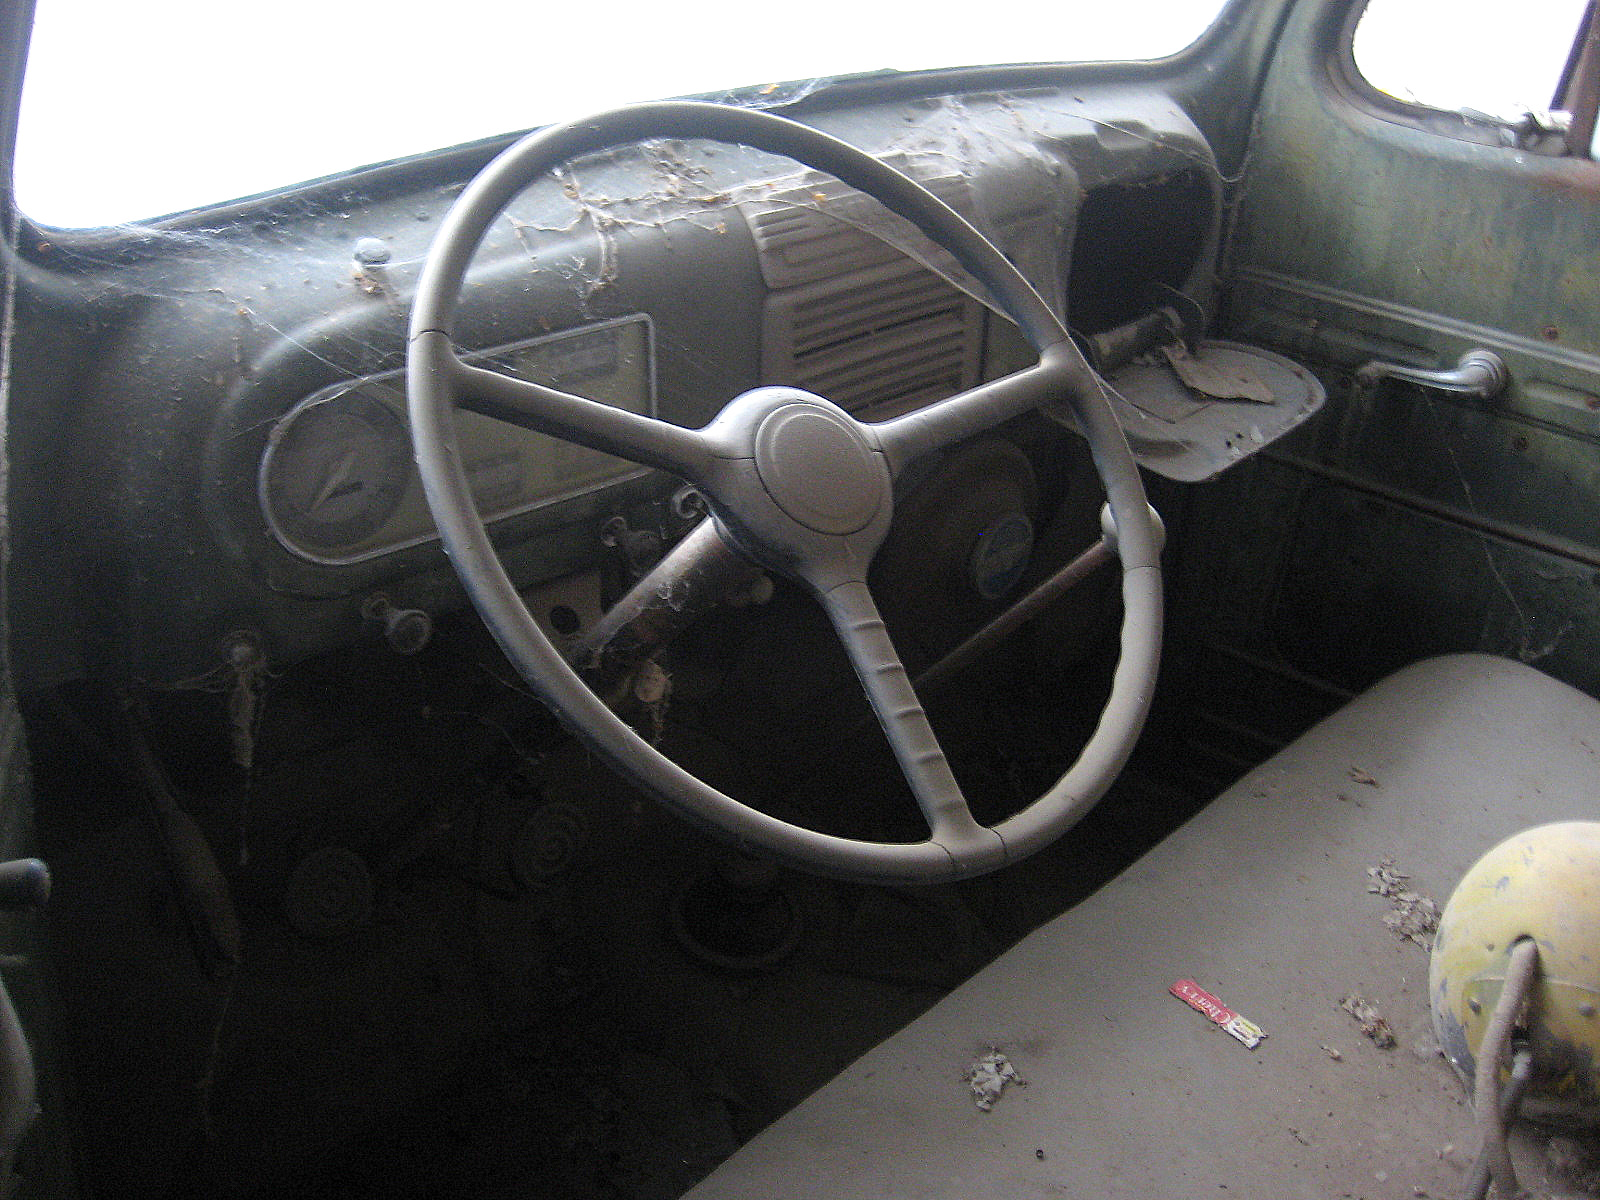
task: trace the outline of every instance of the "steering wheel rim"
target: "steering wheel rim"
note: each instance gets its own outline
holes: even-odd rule
[[[637,105],[535,132],[507,149],[468,185],[439,228],[419,280],[409,331],[408,396],[416,463],[443,543],[463,586],[509,660],[565,725],[609,764],[680,814],[808,869],[870,882],[936,882],[972,876],[1018,861],[1060,836],[1098,800],[1128,758],[1148,710],[1160,652],[1162,603],[1159,542],[1134,460],[1097,379],[1043,299],[981,233],[914,181],[845,142],[772,113],[696,102]],[[880,425],[863,425],[828,402],[791,388],[761,388],[737,398],[702,431],[670,425],[462,363],[450,340],[468,265],[489,227],[518,192],[574,157],[654,138],[701,138],[781,154],[856,187],[920,228],[984,285],[1041,355],[1037,365]],[[586,687],[534,620],[493,548],[472,496],[455,436],[454,409],[463,406],[680,474],[702,487],[724,536],[760,562],[806,583],[828,611],[930,824],[930,837],[918,843],[875,842],[823,834],[747,806],[682,770],[632,730]],[[1101,720],[1075,762],[1045,795],[994,827],[981,826],[970,815],[865,587],[865,570],[892,516],[892,478],[918,455],[975,434],[1021,412],[1063,401],[1085,435],[1108,499],[1123,567],[1121,654]]]

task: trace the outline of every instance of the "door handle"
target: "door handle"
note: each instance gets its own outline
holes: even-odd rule
[[[1369,361],[1356,371],[1357,384],[1370,388],[1386,377],[1406,381],[1426,388],[1490,400],[1501,394],[1509,383],[1510,373],[1502,358],[1494,352],[1480,348],[1470,350],[1463,354],[1453,367],[1441,370],[1428,370],[1380,360]]]

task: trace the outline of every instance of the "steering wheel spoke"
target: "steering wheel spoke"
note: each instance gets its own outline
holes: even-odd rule
[[[1066,341],[1046,348],[1035,365],[979,385],[953,397],[873,426],[894,475],[923,454],[981,434],[1019,415],[1053,401],[1073,398],[1096,385],[1076,349]]]
[[[958,858],[976,854],[1004,857],[1004,844],[995,832],[976,823],[888,632],[866,582],[852,579],[818,594],[824,608],[842,642],[903,773],[930,828],[930,840],[941,845]]]
[[[709,454],[706,439],[699,432],[462,361],[442,333],[421,333],[412,353],[425,353],[447,379],[458,407],[672,473],[697,483],[702,479]]]

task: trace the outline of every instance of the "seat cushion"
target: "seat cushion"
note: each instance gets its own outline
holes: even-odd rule
[[[1478,654],[1430,659],[1389,677],[1257,768],[1098,893],[1033,933],[770,1127],[688,1194],[696,1200],[807,1197],[979,1198],[1232,1196],[1278,1200],[1454,1194],[1472,1151],[1468,1099],[1431,1039],[1427,1000],[1428,953],[1383,924],[1393,902],[1368,891],[1368,870],[1386,859],[1442,906],[1462,872],[1486,849],[1515,830],[1559,819],[1600,819],[1600,704],[1524,665]],[[1253,1052],[1168,993],[1179,979],[1192,979],[1269,1033]],[[962,1075],[993,1047],[1007,1055],[1028,1086],[1008,1088],[988,1113],[976,1108]],[[1370,1001],[1393,1027],[1399,1045],[1382,1050],[1339,1005],[1351,993]]]

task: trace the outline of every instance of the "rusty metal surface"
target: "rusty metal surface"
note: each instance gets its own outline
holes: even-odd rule
[[[1320,380],[1298,363],[1267,350],[1225,341],[1204,341],[1181,361],[1189,365],[1182,370],[1165,355],[1144,356],[1109,377],[1114,404],[1130,445],[1143,468],[1165,477],[1185,482],[1198,482],[1215,476],[1265,448],[1317,414],[1326,396]]]
[[[1338,69],[1347,5],[1321,0],[1296,8],[1264,95],[1238,208],[1221,332],[1292,355],[1320,374],[1330,394],[1323,412],[1267,452],[1192,495],[1172,643],[1185,647],[1171,674],[1225,681],[1191,700],[1195,734],[1247,761],[1292,733],[1293,723],[1419,656],[1454,650],[1484,650],[1526,661],[1593,694],[1600,694],[1600,412],[1600,166],[1457,139],[1387,117],[1346,87]],[[1510,383],[1493,399],[1443,393],[1393,379],[1358,388],[1355,371],[1372,358],[1423,371],[1447,370],[1476,347],[1503,358]]]

